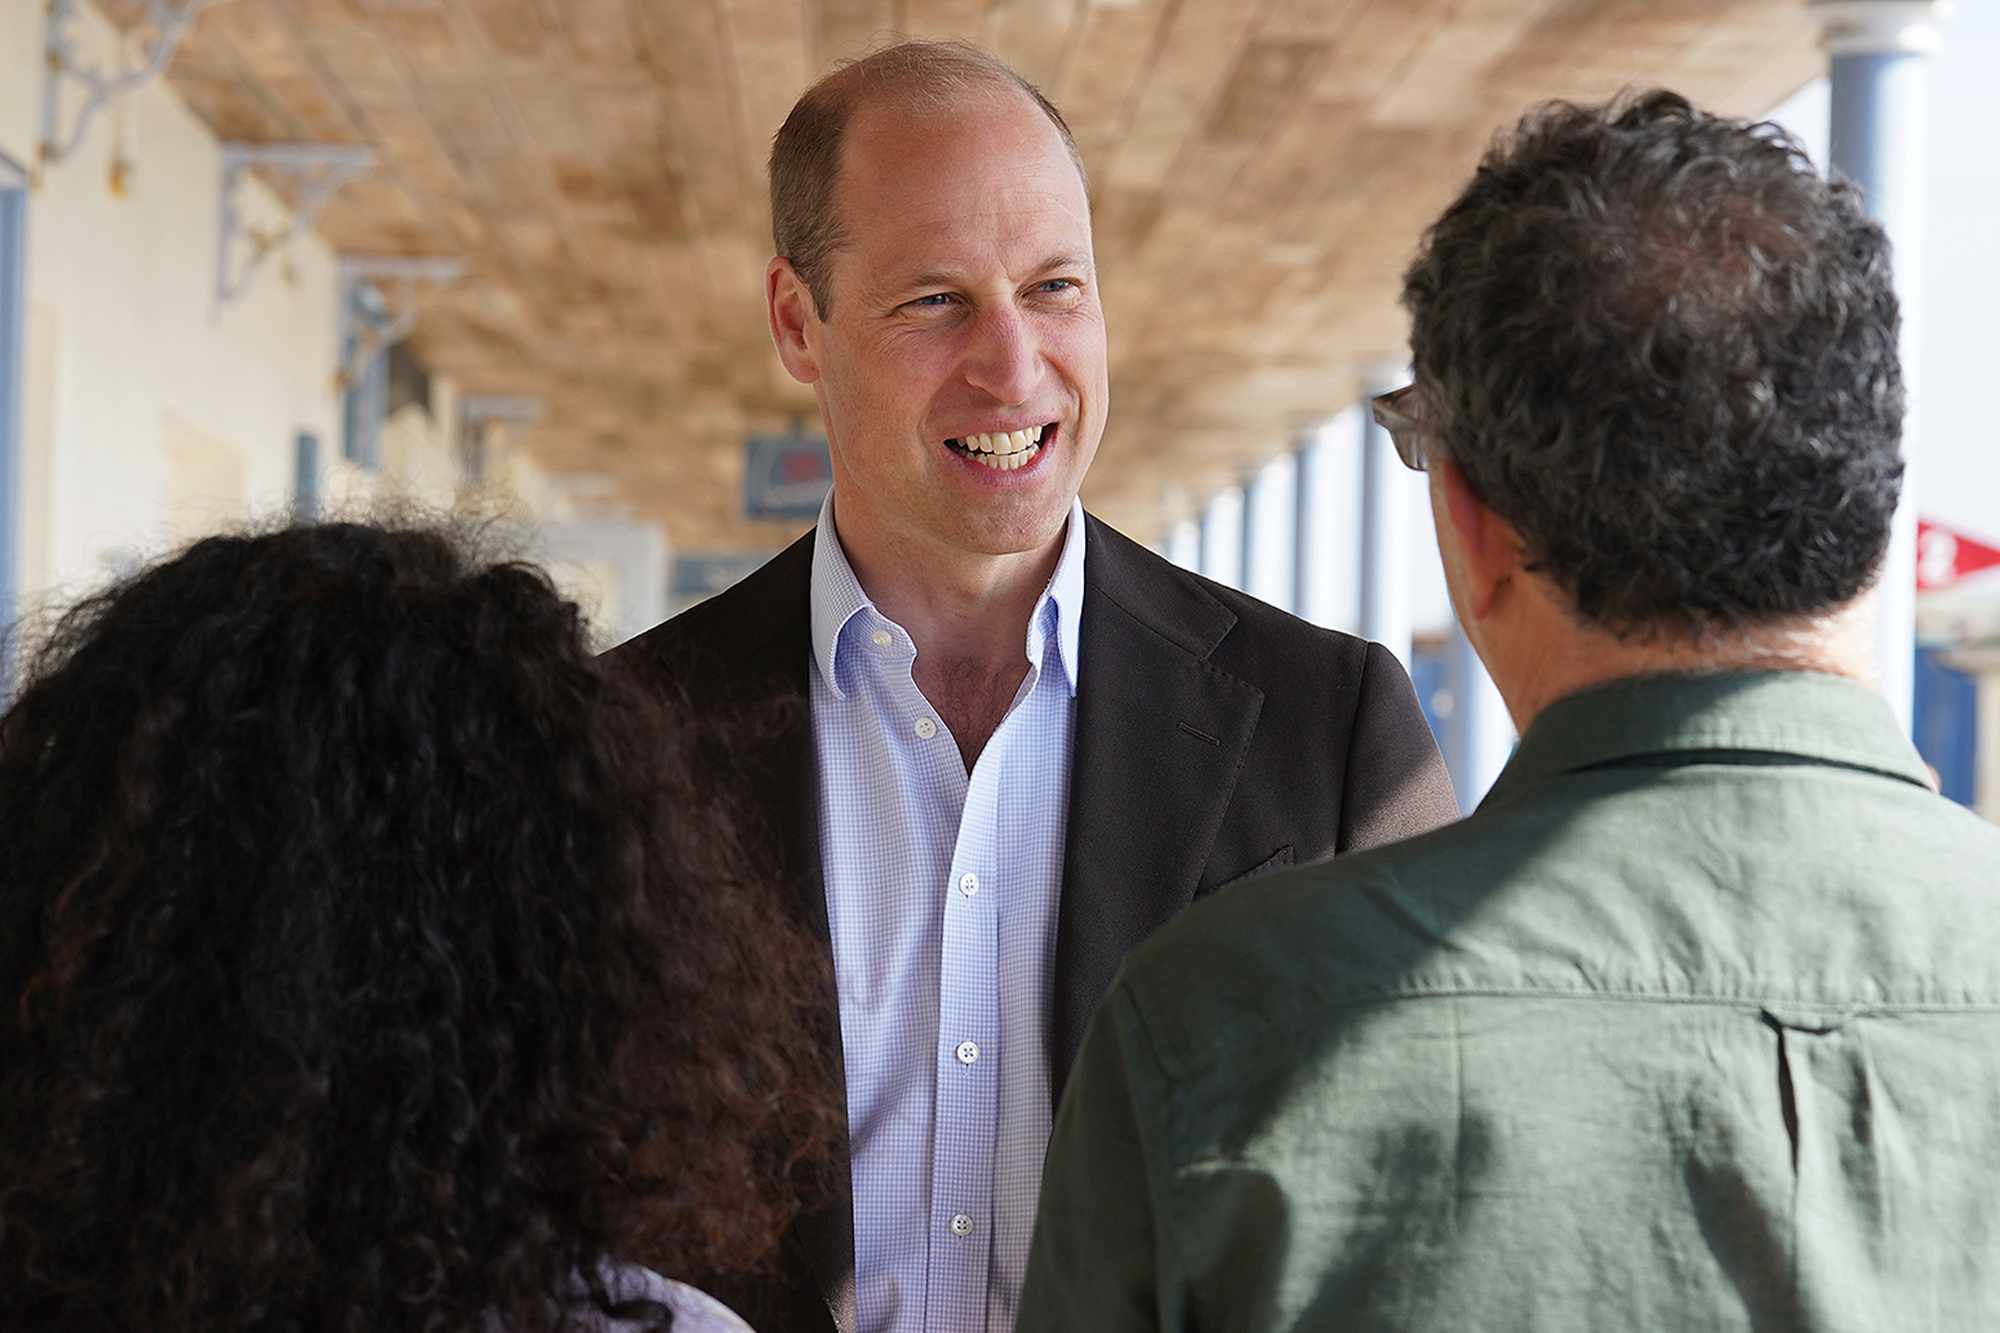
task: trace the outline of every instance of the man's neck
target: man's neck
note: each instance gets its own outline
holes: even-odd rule
[[[880,612],[909,632],[921,663],[926,657],[959,669],[980,664],[999,671],[1023,662],[1028,620],[1054,572],[1067,539],[1067,522],[1039,549],[995,556],[926,548],[920,540],[878,536],[869,526],[843,524],[835,501],[834,524],[843,552],[863,589]]]
[[[926,548],[920,541],[874,540],[876,530],[866,524],[842,525],[835,500],[835,531],[855,576],[877,609],[908,632],[916,648],[913,680],[951,731],[968,775],[1002,721],[1029,668],[1025,650],[1029,619],[1061,556],[1068,529],[1067,523],[1041,549],[995,556]]]
[[[1770,670],[1815,672],[1849,677],[1872,684],[1872,613],[1865,604],[1854,604],[1827,614],[1713,636],[1665,635],[1619,637],[1571,621],[1512,636],[1517,647],[1494,675],[1518,730],[1524,733],[1544,708],[1558,700],[1590,688],[1644,676]]]

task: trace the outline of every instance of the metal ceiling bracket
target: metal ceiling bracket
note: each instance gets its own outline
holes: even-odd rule
[[[253,144],[224,143],[220,192],[217,290],[218,306],[225,306],[246,291],[257,270],[272,255],[312,228],[322,210],[341,187],[372,169],[377,160],[374,150],[363,146],[303,144]],[[255,168],[291,177],[299,189],[300,200],[290,222],[275,231],[244,224],[238,209],[238,192],[247,173]]]
[[[468,395],[461,399],[460,412],[462,425],[467,431],[477,430],[493,422],[526,424],[540,421],[543,409],[542,401],[539,397],[506,395]]]
[[[487,427],[494,424],[514,423],[529,424],[540,420],[543,414],[543,404],[540,398],[528,395],[466,395],[460,401],[459,443],[462,471],[467,480],[475,484],[484,480],[487,469]]]
[[[41,135],[37,150],[37,175],[78,151],[96,114],[121,96],[138,88],[163,73],[197,14],[211,0],[146,0],[146,19],[155,36],[140,66],[111,75],[76,58],[71,25],[76,18],[77,0],[46,0],[45,59]],[[85,95],[73,125],[64,133],[62,107],[65,80],[78,84]]]
[[[371,359],[409,336],[430,299],[465,273],[465,260],[454,256],[405,257],[401,256],[342,256],[339,262],[340,321],[339,344],[346,351],[336,376],[342,389],[356,383]],[[379,294],[385,282],[412,289],[393,308],[393,312],[383,324],[360,329],[352,327],[355,286],[372,284]]]

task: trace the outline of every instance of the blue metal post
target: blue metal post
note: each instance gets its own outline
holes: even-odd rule
[[[11,178],[6,164],[0,161],[0,702],[11,695],[13,676],[13,629],[19,613],[18,558],[22,480],[21,449],[23,380],[22,364],[25,333],[25,240],[27,193],[21,181]]]
[[[303,523],[315,522],[320,516],[320,482],[319,441],[317,436],[310,432],[300,431],[294,437],[294,456],[293,516],[295,521]]]
[[[1920,454],[1918,353],[1922,325],[1920,303],[1927,135],[1928,58],[1938,47],[1937,21],[1947,7],[1935,0],[1812,0],[1831,59],[1831,168],[1862,187],[1869,213],[1882,223],[1895,249],[1896,282],[1903,312],[1901,357],[1910,406],[1904,429],[1905,482],[1877,597],[1878,615],[1877,665],[1882,690],[1907,728],[1913,717],[1915,556]]]

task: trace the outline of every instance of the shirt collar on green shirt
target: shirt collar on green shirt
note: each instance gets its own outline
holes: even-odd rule
[[[1848,679],[1802,670],[1644,676],[1582,690],[1548,705],[1534,721],[1481,806],[1506,804],[1563,773],[1639,757],[1708,751],[1775,753],[1873,771],[1929,788],[1929,773],[1881,695]]]

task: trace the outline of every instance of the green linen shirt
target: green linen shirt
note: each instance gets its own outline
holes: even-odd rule
[[[1802,672],[1629,680],[1560,700],[1537,719],[1489,796],[1470,819],[1408,842],[1279,875],[1199,904],[1133,954],[1087,1037],[1054,1128],[1019,1330],[1477,1329],[1482,1330],[1974,1330],[2000,1325],[2000,831],[1938,796],[1883,701],[1856,683]]]

